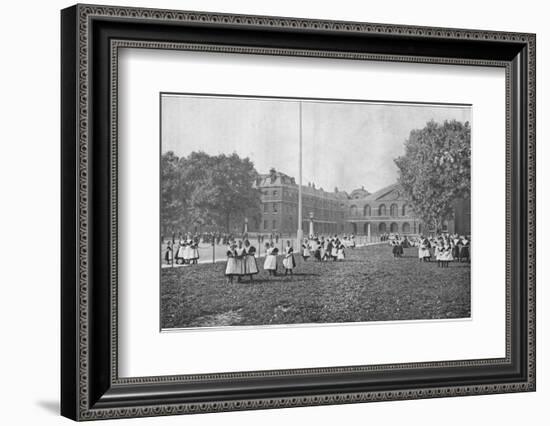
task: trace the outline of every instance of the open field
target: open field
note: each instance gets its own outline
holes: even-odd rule
[[[279,276],[271,277],[261,269],[263,258],[257,260],[261,271],[251,283],[246,277],[242,282],[227,283],[224,275],[225,263],[202,264],[177,268],[162,268],[161,273],[161,328],[168,328],[241,325],[261,325],[352,322],[427,319],[466,318],[470,316],[470,264],[451,263],[449,268],[438,268],[436,263],[422,263],[418,261],[416,248],[405,249],[405,257],[397,259],[392,258],[391,247],[385,244],[346,250],[347,258],[342,262],[315,262],[311,258],[306,262],[296,255],[297,266],[294,275],[285,277],[279,260]]]

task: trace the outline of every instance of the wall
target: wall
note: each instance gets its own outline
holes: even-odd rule
[[[2,3],[2,60],[0,84],[0,99],[2,123],[0,127],[0,240],[0,325],[2,333],[1,376],[2,423],[7,425],[26,424],[52,425],[70,423],[57,415],[59,387],[59,75],[59,9],[72,4],[68,1],[52,0],[47,2],[31,1],[11,1]],[[549,293],[548,288],[550,247],[544,243],[550,235],[546,217],[550,217],[550,206],[547,188],[550,183],[550,168],[544,167],[550,156],[548,140],[550,135],[545,118],[550,115],[548,80],[550,73],[550,30],[543,0],[525,0],[521,2],[504,0],[483,2],[472,0],[449,3],[433,0],[380,2],[271,0],[262,2],[250,0],[193,0],[185,1],[103,0],[103,3],[156,7],[380,22],[533,32],[538,33],[538,219],[538,341],[538,389],[537,393],[307,408],[120,421],[101,424],[210,425],[350,424],[473,425],[483,421],[501,425],[545,424],[550,398],[550,355],[547,344],[550,340]],[[20,253],[30,249],[37,256],[31,265]]]

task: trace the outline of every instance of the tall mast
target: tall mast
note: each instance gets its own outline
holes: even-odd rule
[[[303,136],[302,115],[302,103],[300,100],[299,105],[299,171],[298,194],[298,219],[297,242],[297,249],[300,250],[302,242],[303,235],[302,222],[302,160],[302,140]]]

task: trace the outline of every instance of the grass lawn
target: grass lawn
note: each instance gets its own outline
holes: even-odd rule
[[[240,283],[227,284],[224,274],[226,263],[202,264],[179,268],[166,268],[161,270],[161,328],[242,325],[259,325],[354,322],[396,320],[460,318],[470,317],[470,264],[451,263],[449,268],[438,268],[436,263],[422,263],[418,261],[416,248],[406,249],[403,258],[393,259],[389,245],[375,245],[346,251],[347,257],[343,262],[316,262],[310,259],[306,262],[296,255],[297,266],[293,276],[282,276],[281,256],[279,263],[279,276],[270,278],[262,268],[263,258],[258,259],[259,272],[250,283],[247,277]]]

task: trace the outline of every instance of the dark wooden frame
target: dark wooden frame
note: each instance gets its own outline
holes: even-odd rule
[[[61,142],[62,180],[61,385],[61,414],[76,420],[267,408],[526,391],[535,391],[535,35],[528,34],[252,16],[81,5],[76,5],[61,12],[62,87]],[[507,138],[506,190],[507,204],[506,301],[507,305],[506,358],[371,366],[348,366],[298,370],[282,370],[186,376],[119,378],[117,364],[116,209],[117,195],[116,149],[117,85],[117,50],[122,47],[223,51],[272,55],[293,55],[349,59],[493,66],[506,68]]]

